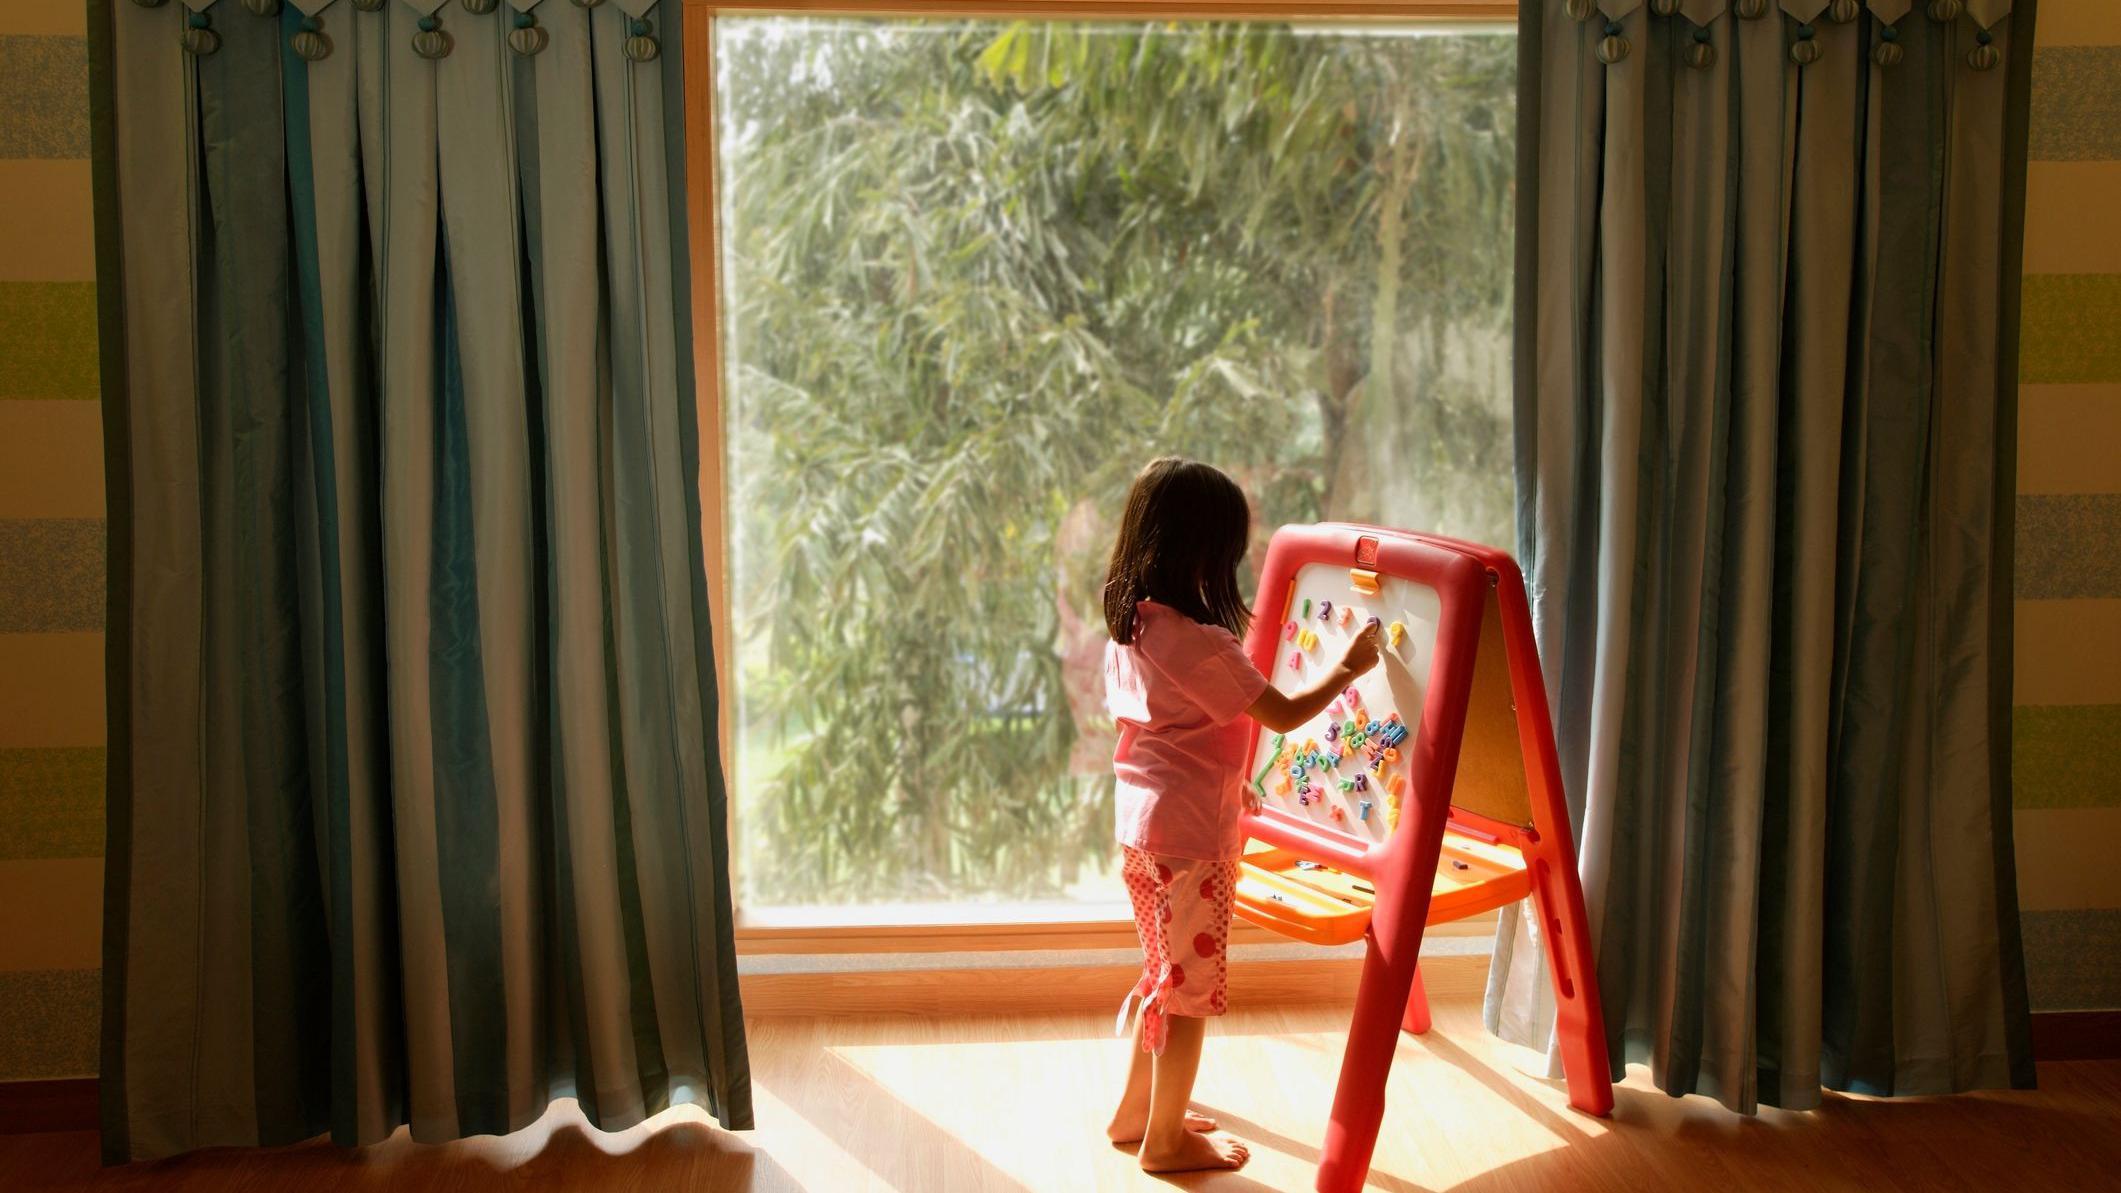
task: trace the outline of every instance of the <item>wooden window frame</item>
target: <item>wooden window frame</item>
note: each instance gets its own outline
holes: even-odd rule
[[[716,16],[822,16],[1082,20],[1259,20],[1370,23],[1464,21],[1496,24],[1516,19],[1519,0],[735,0],[683,0],[687,190],[702,527],[718,688],[719,736],[723,760],[731,758],[731,666],[721,400],[719,233],[717,219],[713,33]],[[1135,944],[1134,926],[1125,918],[996,919],[978,914],[921,922],[809,924],[747,914],[740,901],[736,907],[737,950],[745,954],[921,952],[1118,948]],[[1437,927],[1430,935],[1477,935],[1493,931],[1493,915]],[[1233,926],[1232,943],[1269,943],[1282,939],[1242,921]],[[736,867],[734,791],[728,821],[732,870]]]

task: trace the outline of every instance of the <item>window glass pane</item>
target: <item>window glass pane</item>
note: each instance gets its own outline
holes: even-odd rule
[[[1282,522],[1343,518],[1442,531],[1507,546],[1512,538],[1509,377],[1515,45],[1510,28],[868,21],[771,17],[716,20],[725,440],[740,900],[747,906],[959,901],[1117,900],[1098,591],[1120,498],[1139,465],[1159,453],[1192,454],[1232,472],[1253,498],[1257,544]]]

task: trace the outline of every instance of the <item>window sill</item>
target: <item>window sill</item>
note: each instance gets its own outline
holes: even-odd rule
[[[752,956],[739,959],[741,996],[747,1017],[828,1016],[1054,1015],[1094,1011],[1109,1016],[1141,968],[1137,949],[1085,950],[1067,952],[885,953],[833,956]],[[1326,948],[1282,941],[1261,932],[1265,945],[1232,944],[1231,955],[1231,1006],[1343,1004],[1353,1001],[1365,960],[1360,945]],[[1422,949],[1422,972],[1430,999],[1479,999],[1484,991],[1490,959],[1488,939],[1432,934]]]
[[[739,911],[735,934],[738,955],[924,953],[1132,949],[1138,944],[1134,926],[1124,904],[927,905],[751,909]],[[1460,921],[1429,926],[1427,938],[1493,937],[1496,917],[1494,912]],[[1287,943],[1285,938],[1240,920],[1232,925],[1232,946]]]
[[[911,905],[789,907],[740,910],[735,935],[739,955],[1002,951],[1043,951],[1061,949],[1106,949],[1135,944],[1135,930],[1125,904],[1117,904]]]

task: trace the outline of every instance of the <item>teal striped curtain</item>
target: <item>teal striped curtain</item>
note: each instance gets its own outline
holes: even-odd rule
[[[1708,1094],[1735,1109],[1818,1106],[1822,1087],[1876,1094],[1927,1094],[2032,1082],[2010,819],[2011,544],[2017,311],[2033,0],[1525,0],[1522,17],[1516,394],[1520,540],[1581,856],[1613,1063],[1644,1062],[1667,1092]],[[1530,1043],[1548,1041],[1535,923],[1506,920],[1490,985],[1490,1026]]]
[[[730,1128],[750,1126],[748,1072],[734,964],[722,774],[702,556],[685,223],[682,16],[677,0],[94,0],[91,11],[111,529],[109,826],[103,1064],[105,1154],[114,1161],[313,1137],[368,1144],[407,1122],[422,1141],[516,1130],[568,1095],[597,1126],[620,1129],[675,1103],[700,1102]]]

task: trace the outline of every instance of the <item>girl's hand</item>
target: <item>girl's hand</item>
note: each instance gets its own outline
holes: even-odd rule
[[[1246,813],[1257,815],[1262,811],[1262,799],[1260,794],[1251,784],[1247,783],[1242,787],[1242,801],[1243,809]]]
[[[1379,660],[1381,651],[1381,629],[1373,622],[1364,627],[1350,642],[1341,663],[1341,669],[1352,677],[1362,675],[1374,667]]]
[[[1292,733],[1298,731],[1337,699],[1353,680],[1375,666],[1381,657],[1381,631],[1374,621],[1355,634],[1335,670],[1317,675],[1307,689],[1294,695],[1286,695],[1269,682],[1245,712],[1265,728],[1279,733]]]

